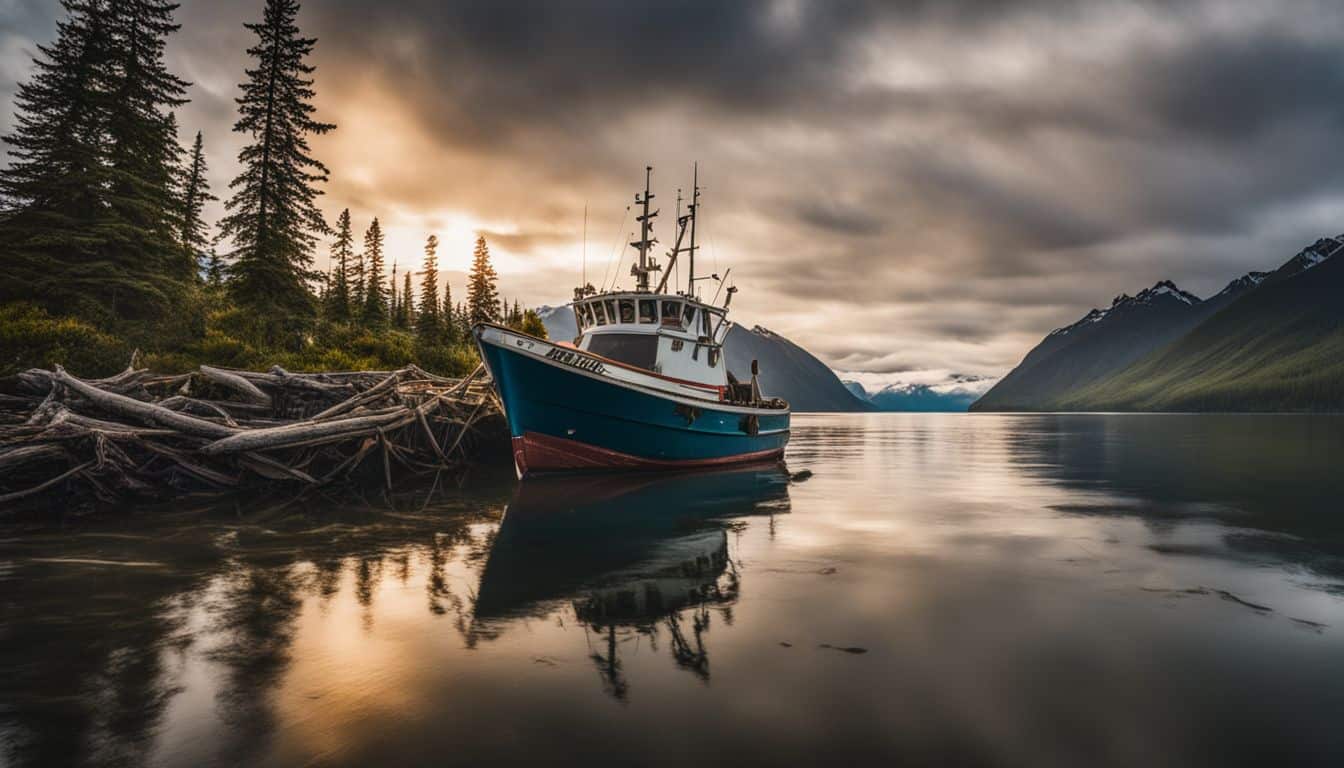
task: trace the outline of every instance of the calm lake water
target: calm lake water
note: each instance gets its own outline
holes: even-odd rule
[[[917,762],[1008,765],[1344,764],[1344,418],[1229,416],[797,415],[787,471],[813,473],[802,481],[772,467],[698,475],[510,481],[382,499],[264,500],[66,521],[56,529],[0,530],[0,764],[255,765],[430,765],[517,762],[662,765]]]

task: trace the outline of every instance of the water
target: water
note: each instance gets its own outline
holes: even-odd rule
[[[773,764],[839,761],[1022,765],[1344,764],[1344,419],[1319,417],[847,415],[797,417],[787,469],[814,473],[801,482],[771,468],[685,477],[579,479],[409,494],[388,503],[345,498],[287,505],[285,498],[62,522],[56,530],[6,530],[0,551],[0,763],[171,765],[442,765],[524,760],[584,764]]]

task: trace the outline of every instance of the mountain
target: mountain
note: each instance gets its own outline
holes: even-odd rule
[[[535,310],[546,328],[548,339],[559,341],[572,341],[578,334],[576,321],[572,308],[568,306],[553,307],[548,305],[542,305]]]
[[[1063,396],[1118,372],[1147,354],[1170,343],[1249,288],[1233,288],[1206,302],[1167,281],[1161,281],[1133,296],[1122,294],[1116,297],[1108,309],[1095,309],[1073,324],[1053,331],[1013,370],[973,405],[972,410],[1049,410]]]
[[[1262,280],[1259,286],[1205,321],[1174,343],[1150,355],[1107,380],[1084,387],[1059,402],[1063,408],[1083,410],[1252,411],[1344,411],[1344,258],[1328,258],[1339,245],[1327,251],[1310,249]]]
[[[869,401],[883,411],[914,412],[965,412],[976,399],[976,395],[962,390],[943,392],[928,385],[921,384],[889,385],[869,397]]]
[[[868,393],[861,383],[850,380],[842,380],[842,383],[848,391],[858,399],[867,401],[869,397]]]
[[[1050,333],[1014,370],[972,406],[971,410],[1173,410],[1326,409],[1341,377],[1330,356],[1339,340],[1339,292],[1329,293],[1344,261],[1329,258],[1344,245],[1344,236],[1317,240],[1272,273],[1252,272],[1230,282],[1225,289],[1203,301],[1165,280],[1133,297],[1122,295],[1106,310],[1093,310],[1074,324]]]
[[[751,359],[759,360],[759,382],[764,395],[786,399],[795,412],[826,411],[872,411],[875,407],[851,393],[830,368],[805,350],[787,339],[759,326],[749,329],[737,324],[731,324],[725,342],[725,355],[729,372],[742,381],[749,381]],[[570,341],[578,334],[572,310],[566,306],[557,307],[541,306],[537,311],[547,329],[548,336],[554,340]]]
[[[831,369],[804,349],[782,336],[759,326],[748,329],[738,324],[732,324],[724,342],[728,370],[741,381],[749,381],[751,359],[759,361],[759,383],[764,394],[786,399],[795,412],[871,411],[874,407],[853,395]]]
[[[870,403],[878,410],[886,412],[965,412],[978,397],[977,393],[960,387],[934,386],[923,384],[890,384],[870,394],[858,381],[842,381],[848,390],[857,397]]]

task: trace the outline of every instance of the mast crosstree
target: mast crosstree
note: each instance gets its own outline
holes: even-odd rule
[[[639,250],[639,262],[631,267],[631,274],[637,279],[637,290],[644,292],[649,291],[649,274],[662,269],[649,254],[650,248],[659,241],[652,236],[653,232],[652,220],[660,212],[656,209],[650,212],[650,202],[655,196],[650,190],[652,166],[646,166],[646,185],[643,195],[636,194],[635,203],[642,206],[642,214],[636,217],[641,225],[640,239],[629,244]]]

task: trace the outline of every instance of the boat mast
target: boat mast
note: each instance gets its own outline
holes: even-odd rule
[[[691,200],[688,207],[688,214],[690,218],[690,241],[687,249],[688,253],[688,294],[694,299],[695,270],[694,265],[696,220],[698,211],[698,201],[700,194],[698,183],[698,161],[693,166],[693,191]]]
[[[637,278],[637,290],[644,292],[649,291],[649,273],[662,269],[648,257],[649,248],[658,241],[652,237],[652,219],[658,215],[658,210],[649,211],[650,201],[655,196],[650,190],[652,166],[646,166],[646,184],[642,199],[637,193],[634,201],[642,206],[642,214],[636,218],[641,224],[641,239],[629,244],[639,250],[639,260],[637,265],[632,266],[631,274]]]

